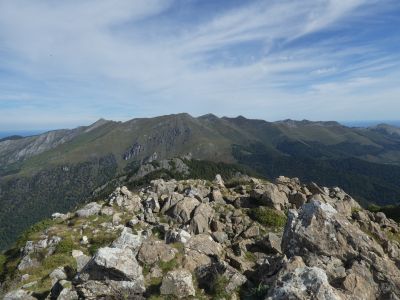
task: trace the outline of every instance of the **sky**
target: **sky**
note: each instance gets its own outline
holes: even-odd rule
[[[297,119],[349,121],[356,120],[398,120],[400,113],[400,1],[392,0],[199,0],[0,0],[0,130],[28,130],[66,128],[89,124],[100,118],[120,120],[184,112],[197,116],[208,113],[224,116],[242,115],[271,121],[290,118]]]

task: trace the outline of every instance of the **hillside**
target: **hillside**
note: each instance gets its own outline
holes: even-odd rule
[[[185,113],[151,118],[143,118],[122,122],[101,120],[91,125],[69,130],[56,130],[36,136],[0,141],[0,249],[11,244],[23,229],[48,216],[54,211],[66,212],[92,195],[92,191],[107,184],[110,190],[119,184],[126,184],[125,179],[144,175],[137,172],[146,165],[163,165],[162,161],[190,154],[193,162],[200,160],[215,163],[220,162],[245,168],[247,173],[251,171],[270,179],[283,174],[293,177],[298,177],[305,182],[316,181],[329,186],[337,185],[343,187],[365,206],[371,203],[382,205],[397,204],[400,198],[400,136],[396,127],[381,125],[374,128],[350,128],[335,122],[319,122],[286,120],[277,122],[247,119],[243,117],[231,118],[219,118],[211,114],[195,118]],[[204,177],[197,171],[195,178]],[[223,172],[216,166],[215,172]]]
[[[291,179],[281,176],[274,183],[243,175],[237,175],[227,182],[218,174],[213,180],[170,180],[156,179],[144,187],[130,190],[126,186],[119,187],[96,202],[87,203],[74,211],[63,214],[53,213],[52,218],[37,224],[24,233],[13,247],[0,257],[0,297],[6,300],[23,299],[27,300],[44,299],[233,299],[317,299],[349,300],[396,299],[400,297],[400,226],[380,212],[374,213],[365,210],[350,196],[338,187],[326,188],[313,183],[303,184],[296,178]]]

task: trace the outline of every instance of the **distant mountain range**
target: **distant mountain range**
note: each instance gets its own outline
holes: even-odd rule
[[[400,128],[384,124],[366,128],[344,126],[337,122],[319,122],[286,120],[275,122],[247,119],[241,116],[234,118],[219,118],[211,114],[195,118],[187,114],[178,114],[149,118],[141,118],[123,122],[100,120],[91,125],[69,130],[56,130],[33,136],[0,139],[0,248],[10,244],[24,228],[56,211],[68,211],[90,195],[92,191],[113,179],[137,172],[140,165],[150,161],[154,162],[190,154],[193,159],[211,162],[222,162],[237,165],[267,178],[272,178],[282,175],[299,178],[304,181],[315,181],[328,186],[341,186],[365,205],[372,202],[381,205],[397,203],[400,199]]]

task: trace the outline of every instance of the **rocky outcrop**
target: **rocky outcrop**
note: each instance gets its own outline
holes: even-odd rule
[[[400,226],[381,213],[373,213],[362,209],[356,201],[339,188],[327,188],[312,184],[304,185],[296,178],[279,177],[275,183],[243,176],[238,186],[228,187],[218,175],[213,183],[202,180],[153,180],[150,185],[134,192],[125,187],[116,188],[105,202],[88,204],[76,212],[54,217],[52,225],[43,232],[34,233],[19,251],[20,258],[7,266],[18,266],[4,286],[17,288],[7,294],[5,299],[36,299],[37,293],[32,293],[42,282],[48,282],[48,292],[45,296],[51,299],[141,299],[153,296],[171,298],[234,299],[240,297],[252,299],[344,299],[400,299]],[[287,211],[288,218],[283,228],[281,217]],[[37,273],[45,275],[39,278]]]

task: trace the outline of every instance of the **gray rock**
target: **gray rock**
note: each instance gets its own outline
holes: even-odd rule
[[[174,270],[169,272],[164,276],[160,290],[162,295],[172,295],[180,299],[185,298],[191,296],[195,296],[195,290],[193,284],[192,275],[189,271],[182,269],[178,270]]]
[[[275,234],[271,232],[267,234],[261,242],[262,247],[267,251],[270,253],[277,254],[278,254],[282,253],[281,244],[282,239]]]
[[[99,296],[115,296],[116,291],[120,291],[122,293],[139,294],[145,292],[144,280],[142,272],[142,269],[136,260],[135,256],[131,250],[127,248],[124,249],[104,247],[106,248],[100,248],[91,261],[86,266],[79,275],[79,281],[81,282],[76,288],[87,298],[95,298]]]
[[[180,223],[184,223],[188,222],[191,218],[192,213],[193,211],[200,203],[197,199],[188,197],[185,197],[185,198],[177,203],[172,209],[170,216]]]
[[[256,189],[252,190],[251,194],[251,198],[252,197],[259,200],[265,204],[266,205],[276,209],[277,210],[283,210],[288,207],[289,202],[287,197],[286,194],[280,191],[279,190],[277,186],[271,183],[267,183],[257,187]]]
[[[179,242],[185,244],[191,237],[190,233],[182,229],[172,229],[166,232],[166,243],[174,243]]]
[[[279,300],[294,299],[304,300],[308,299],[323,300],[343,300],[342,296],[329,284],[326,274],[323,270],[315,267],[314,268],[306,267],[297,268],[290,273],[286,273],[278,279],[276,285],[272,287],[267,298],[268,299],[275,299]]]
[[[190,221],[189,230],[189,231],[194,233],[197,234],[207,232],[209,231],[209,226],[215,212],[214,210],[209,204],[205,203],[201,203],[200,205],[195,208],[192,220]]]
[[[156,241],[150,240],[152,241],[144,241],[139,251],[138,256],[138,260],[144,264],[152,265],[160,261],[166,262],[172,260],[175,256],[177,254],[178,250],[167,244],[162,241]]]
[[[98,215],[101,210],[102,206],[96,202],[93,202],[89,203],[82,208],[76,211],[76,216],[81,217],[88,217],[94,215]]]
[[[36,300],[30,293],[24,290],[20,289],[9,292],[5,295],[3,299],[6,300]]]
[[[126,227],[122,230],[122,231],[120,235],[111,245],[111,247],[115,248],[126,249],[130,249],[134,254],[135,256],[138,253],[144,239],[142,236],[133,234],[131,229]]]

